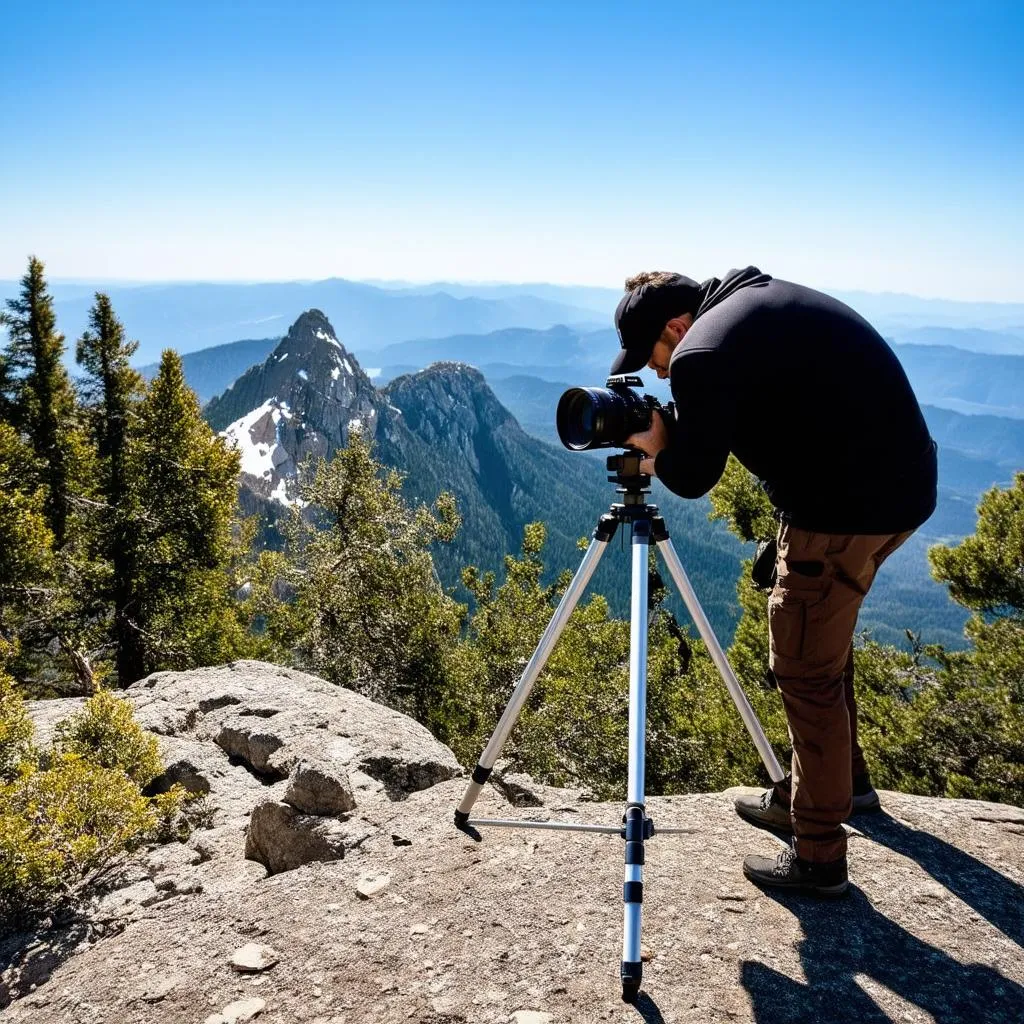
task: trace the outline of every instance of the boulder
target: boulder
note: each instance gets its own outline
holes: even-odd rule
[[[288,804],[269,801],[255,808],[252,814],[246,840],[245,857],[265,865],[270,874],[291,870],[311,861],[331,861],[341,859],[345,853],[346,835],[338,822],[311,815],[304,815]]]
[[[303,813],[313,815],[337,815],[353,810],[356,805],[351,782],[346,770],[325,758],[306,757],[301,759],[293,766],[284,795],[284,801]]]

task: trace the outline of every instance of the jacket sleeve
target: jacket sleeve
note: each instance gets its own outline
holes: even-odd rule
[[[669,422],[669,443],[655,458],[655,474],[671,490],[684,498],[697,498],[708,492],[721,477],[729,454],[736,412],[734,390],[723,369],[722,356],[717,352],[692,352],[672,362],[670,382],[675,408],[675,422]]]

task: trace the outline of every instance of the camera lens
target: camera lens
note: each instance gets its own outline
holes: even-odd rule
[[[600,389],[574,388],[565,392],[559,402],[556,415],[556,424],[560,438],[566,447],[573,450],[587,450],[594,446],[595,435],[602,419],[599,408],[599,398],[592,393]]]
[[[614,390],[606,388],[571,388],[560,397],[556,414],[556,426],[563,445],[571,450],[581,451],[622,446],[626,438],[636,432],[647,428],[650,423],[650,411],[641,397],[627,387]]]

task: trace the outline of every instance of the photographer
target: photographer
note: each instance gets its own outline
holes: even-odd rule
[[[614,316],[622,349],[610,373],[633,373],[646,366],[669,379],[675,405],[675,419],[654,415],[650,429],[628,440],[648,455],[641,467],[682,497],[698,498],[719,480],[730,452],[762,482],[779,515],[775,581],[769,600],[770,667],[782,695],[793,747],[791,775],[758,797],[739,797],[736,812],[755,824],[793,832],[793,845],[776,859],[751,855],[744,860],[744,873],[756,883],[833,896],[847,891],[846,836],[841,823],[852,814],[880,809],[857,739],[852,642],[858,611],[881,563],[933,512],[936,500],[936,450],[913,392],[893,351],[863,317],[832,297],[748,268],[700,284],[682,275],[652,271],[631,277]]]

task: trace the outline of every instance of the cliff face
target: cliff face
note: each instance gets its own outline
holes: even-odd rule
[[[81,918],[0,946],[0,1001],[6,1022],[288,1022],[441,1022],[738,1021],[995,1021],[1020,1023],[1024,1006],[1024,810],[1000,805],[882,793],[884,813],[856,819],[851,826],[851,897],[833,903],[764,893],[743,880],[740,858],[777,842],[734,816],[730,793],[651,798],[647,807],[657,827],[682,826],[683,835],[656,834],[647,845],[644,916],[645,991],[635,1008],[618,1001],[623,843],[615,836],[490,829],[476,843],[450,824],[467,780],[447,749],[406,718],[307,675],[254,662],[150,677],[126,690],[140,721],[160,737],[170,780],[207,794],[216,808],[211,825],[184,843],[157,847],[123,866]],[[498,773],[473,810],[478,815],[617,823],[623,809]],[[77,701],[47,701],[32,709],[42,739]]]

